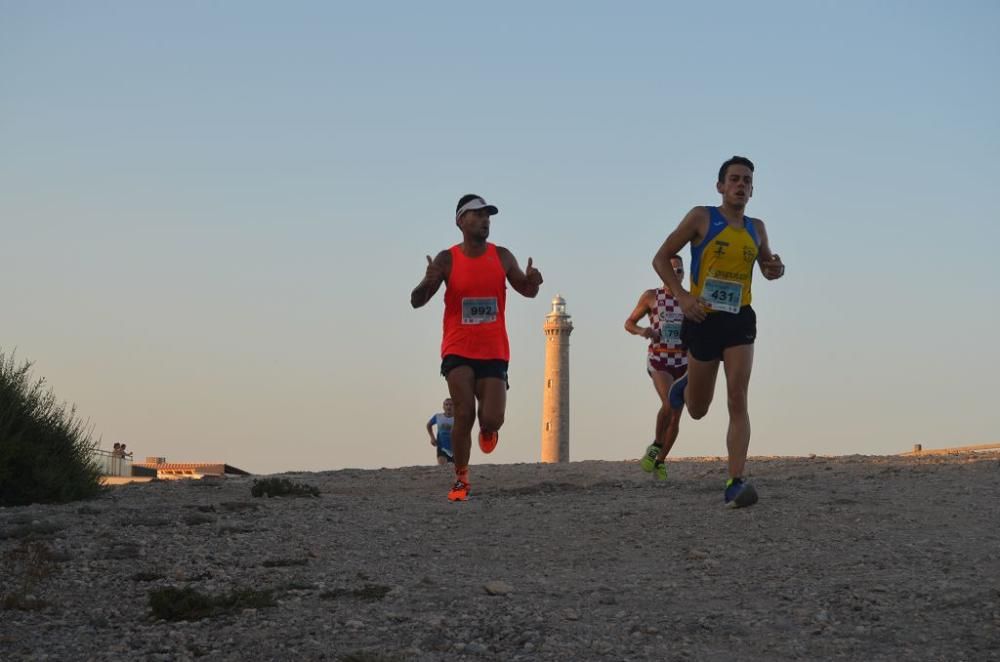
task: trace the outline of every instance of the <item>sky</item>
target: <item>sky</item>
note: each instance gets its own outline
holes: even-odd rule
[[[462,240],[452,215],[459,196],[476,192],[499,207],[490,238],[540,269],[546,281],[534,300],[509,290],[507,314],[512,354],[506,423],[493,456],[473,451],[472,464],[539,461],[544,354],[543,318],[560,293],[571,316],[571,460],[637,458],[651,439],[658,400],[645,370],[645,342],[624,332],[623,323],[644,290],[659,284],[650,261],[663,240],[692,206],[719,204],[714,181],[720,164],[735,153],[755,161],[755,192],[746,212],[765,221],[772,246],[788,267],[783,280],[753,282],[758,335],[750,393],[751,455],[876,454],[1000,441],[997,394],[1000,218],[994,202],[1000,158],[1000,4],[991,1],[925,2],[569,2],[38,2],[0,0],[0,351],[24,361],[88,422],[104,447],[124,441],[137,457],[164,456],[170,461],[223,461],[255,473],[406,466],[435,462],[424,426],[447,393],[438,371],[443,294],[416,311],[408,300],[431,255]],[[702,421],[683,420],[675,456],[723,455],[727,415],[721,378],[713,408]]]

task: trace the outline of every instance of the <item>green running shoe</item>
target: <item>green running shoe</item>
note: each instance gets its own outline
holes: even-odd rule
[[[655,462],[660,450],[659,446],[655,444],[651,444],[647,448],[643,457],[640,463],[642,469],[648,473],[653,471]]]
[[[656,479],[662,481],[667,481],[667,471],[666,467],[665,462],[661,461],[654,462],[654,467],[653,472]]]

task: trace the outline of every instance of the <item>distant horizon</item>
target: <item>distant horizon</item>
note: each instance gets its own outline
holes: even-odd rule
[[[1000,442],[987,442],[980,444],[927,448],[923,448],[921,453],[914,453],[912,449],[895,453],[843,453],[839,454],[813,453],[798,455],[785,454],[781,455],[759,454],[750,453],[747,459],[805,459],[851,457],[865,457],[928,456],[958,454],[1000,454]],[[433,462],[419,464],[376,467],[361,467],[347,466],[322,469],[291,469],[279,471],[257,472],[233,462],[215,459],[203,460],[173,460],[167,455],[165,464],[223,464],[246,471],[252,475],[271,475],[285,473],[316,473],[347,470],[376,471],[384,469],[400,469],[424,467],[442,471],[447,476],[450,470],[448,467],[439,467]],[[482,462],[476,464],[483,465],[557,464],[571,464],[577,462],[629,462],[638,464],[639,458],[589,458],[587,459],[572,459],[567,462],[549,463],[540,461],[494,462]],[[726,461],[727,455],[694,455],[672,454],[667,457],[667,461],[678,460],[703,460]],[[148,457],[165,457],[163,456],[144,456]],[[140,462],[134,458],[132,462]],[[141,463],[146,463],[144,458]]]

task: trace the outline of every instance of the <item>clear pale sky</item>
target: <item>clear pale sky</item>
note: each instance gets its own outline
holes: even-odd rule
[[[431,255],[461,240],[452,215],[458,196],[475,191],[500,207],[490,238],[540,269],[546,282],[534,301],[509,291],[508,320],[512,351],[507,419],[496,454],[472,462],[535,462],[539,459],[544,346],[541,324],[555,293],[565,297],[576,328],[571,339],[571,458],[635,459],[650,440],[658,401],[644,369],[645,343],[621,326],[643,290],[658,284],[650,263],[659,244],[693,205],[718,203],[714,185],[718,165],[733,154],[748,155],[757,166],[749,214],[763,219],[788,271],[783,281],[753,283],[759,330],[751,392],[752,454],[896,453],[907,449],[1000,441],[996,378],[1000,371],[997,174],[1000,163],[1000,3],[990,2],[538,3],[0,2],[0,274],[4,288],[0,349],[32,361],[60,399],[75,403],[106,447],[123,440],[138,456],[161,455],[173,461],[224,461],[257,473],[430,464],[435,459],[423,427],[447,393],[438,371],[442,296],[415,312],[407,300]],[[726,411],[721,388],[706,420],[683,422],[676,455],[723,455]]]

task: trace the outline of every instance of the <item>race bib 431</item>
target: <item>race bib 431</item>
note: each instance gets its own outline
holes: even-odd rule
[[[713,278],[706,278],[701,297],[707,307],[716,312],[739,313],[742,296],[742,284]]]

